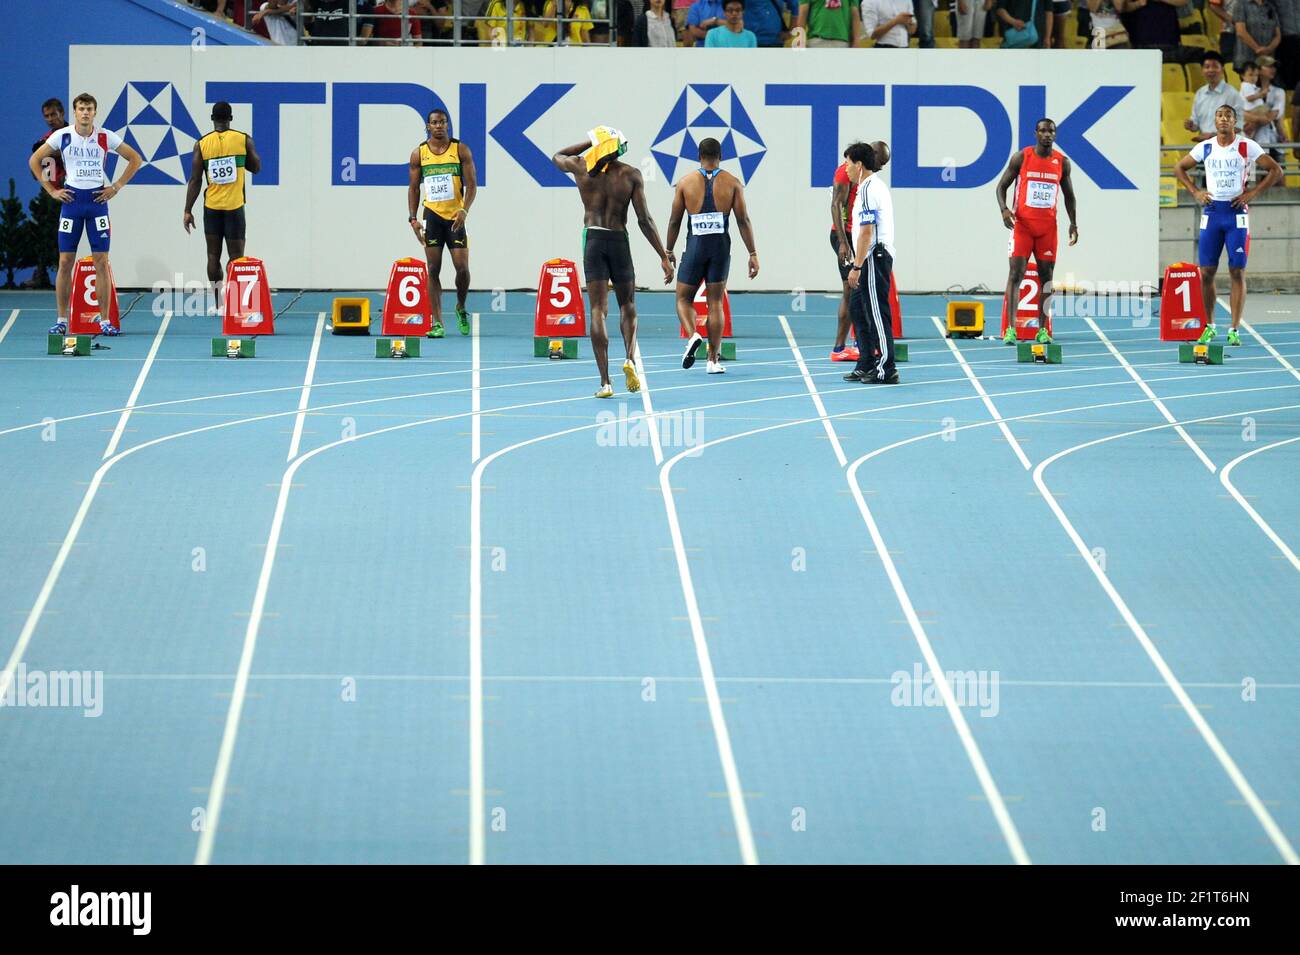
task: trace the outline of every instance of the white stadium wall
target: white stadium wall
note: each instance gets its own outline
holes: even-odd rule
[[[1151,280],[1158,268],[1159,53],[1144,51],[916,51],[888,54],[826,50],[466,49],[462,50],[75,46],[70,57],[70,88],[97,95],[102,125],[130,135],[148,160],[145,171],[112,205],[114,274],[120,286],[204,277],[204,240],[181,229],[184,187],[195,132],[210,130],[210,103],[224,99],[234,104],[235,126],[252,133],[266,167],[248,189],[248,253],[264,259],[275,287],[381,288],[394,258],[421,253],[406,223],[406,163],[424,133],[422,113],[436,103],[449,109],[455,135],[471,144],[483,182],[469,222],[473,287],[534,287],[541,262],[554,256],[580,260],[581,206],[575,189],[549,167],[549,155],[602,123],[621,127],[631,143],[625,159],[644,170],[651,209],[662,232],[667,226],[672,182],[695,166],[681,155],[707,135],[723,140],[727,167],[744,178],[763,268],[756,282],[744,278],[744,254],[733,255],[732,283],[737,290],[824,289],[838,284],[828,241],[830,178],[846,143],[856,139],[889,141],[894,158],[882,175],[892,188],[897,222],[897,277],[903,290],[1003,285],[1008,234],[997,213],[993,187],[1013,149],[1032,142],[1032,124],[1043,114],[1059,123],[1058,146],[1073,162],[1082,241],[1067,249],[1062,208],[1059,276],[1091,281]],[[630,229],[640,285],[659,286],[657,262],[632,221]]]

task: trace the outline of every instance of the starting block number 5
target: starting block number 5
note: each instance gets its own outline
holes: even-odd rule
[[[398,298],[401,305],[408,308],[415,306],[420,301],[419,276],[415,275],[406,275],[401,278],[398,288]]]
[[[555,308],[560,309],[566,308],[571,304],[572,296],[570,289],[567,285],[560,285],[556,286],[552,286],[552,292],[550,300],[550,305]]]

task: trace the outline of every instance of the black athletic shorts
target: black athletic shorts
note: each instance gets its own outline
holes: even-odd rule
[[[446,219],[426,208],[424,212],[425,247],[438,248],[467,249],[468,243],[466,230],[463,226],[459,229],[452,229],[453,220]]]
[[[830,242],[831,246],[834,251],[842,282],[846,282],[852,265],[852,256],[846,261],[840,261],[840,246],[837,232],[833,231],[830,234]]]
[[[586,281],[606,280],[614,284],[635,283],[635,276],[628,235],[625,231],[616,232],[612,230],[588,227],[584,229],[583,239],[584,272]]]
[[[677,282],[697,288],[701,281],[711,284],[726,282],[729,274],[730,260],[730,235],[724,234],[688,235],[686,246],[678,269]]]
[[[226,240],[244,240],[246,236],[246,230],[245,207],[232,210],[222,210],[209,208],[205,206],[203,215],[204,231],[205,235],[218,236]]]

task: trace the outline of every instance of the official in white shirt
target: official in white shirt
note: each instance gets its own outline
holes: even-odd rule
[[[890,158],[886,143],[878,141],[871,144],[855,143],[849,147],[846,156],[848,176],[858,187],[851,218],[852,227],[853,263],[847,280],[851,290],[850,308],[860,349],[860,358],[855,369],[843,379],[868,384],[898,384],[899,376],[895,367],[890,300],[891,277],[895,251],[893,206],[889,190],[877,174]]]

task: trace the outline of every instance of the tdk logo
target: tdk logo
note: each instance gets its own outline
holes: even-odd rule
[[[748,184],[766,152],[765,144],[733,88],[723,84],[692,84],[682,92],[652,146],[652,154],[669,182],[675,181],[679,160],[692,165],[698,162],[698,140],[711,137],[720,141],[722,165]]]
[[[810,158],[807,187],[829,187],[845,141],[856,133],[840,126],[842,107],[889,107],[888,121],[879,131],[890,143],[892,189],[979,189],[996,180],[1012,151],[1035,143],[1034,122],[1046,114],[1057,121],[1056,146],[1070,158],[1076,172],[1104,190],[1136,190],[1136,186],[1087,137],[1088,132],[1135,88],[1131,86],[1098,86],[1071,107],[1056,94],[1049,113],[1046,85],[1019,86],[1014,119],[998,96],[983,87],[963,85],[817,83],[763,83],[762,96],[770,118],[774,107],[803,111],[806,127],[795,118],[796,137],[782,136],[768,147],[731,84],[691,84],[679,93],[655,139],[644,144],[671,182],[681,161],[695,162],[698,139],[709,135],[723,143],[723,160],[734,163],[743,181],[750,182],[770,148],[807,150]],[[459,83],[454,107],[428,86],[405,82],[258,82],[224,81],[204,84],[206,102],[229,101],[246,120],[235,124],[253,135],[263,162],[254,184],[279,185],[281,149],[282,110],[327,105],[331,147],[332,186],[407,186],[409,177],[407,161],[361,162],[360,119],[364,106],[406,106],[412,110],[412,141],[423,133],[423,117],[434,108],[447,109],[453,120],[452,134],[464,141],[475,155],[479,186],[488,187],[499,152],[486,150],[488,138],[541,187],[574,188],[573,180],[552,165],[549,158],[557,143],[536,143],[529,131],[561,101],[565,110],[576,105],[565,100],[577,83],[540,83],[519,100],[494,97],[489,121],[490,83]],[[199,132],[173,83],[132,81],[122,92],[103,125],[122,134],[148,161],[137,183],[178,184],[188,179],[188,157]],[[920,165],[922,114],[929,143],[944,130],[953,109],[975,114],[984,129],[984,148],[976,160],[957,168]],[[389,151],[406,156],[407,141]]]

